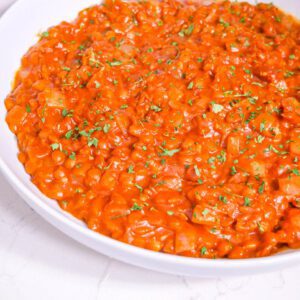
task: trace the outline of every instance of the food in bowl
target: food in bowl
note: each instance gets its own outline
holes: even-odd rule
[[[271,255],[287,247],[296,248],[300,247],[300,109],[299,96],[300,26],[298,21],[287,15],[271,4],[257,4],[222,2],[209,4],[189,1],[154,1],[124,2],[108,1],[82,11],[73,23],[63,22],[41,34],[40,40],[23,58],[12,91],[5,101],[8,125],[17,138],[20,152],[19,158],[33,182],[45,195],[58,201],[61,207],[86,223],[90,229],[124,242],[147,249],[185,256],[211,258],[247,258]]]

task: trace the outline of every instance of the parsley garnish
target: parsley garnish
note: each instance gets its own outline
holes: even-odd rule
[[[107,62],[111,67],[115,66],[119,66],[122,65],[122,62],[118,60],[114,59],[114,60],[110,62],[108,60]]]
[[[65,135],[66,140],[67,139],[70,139],[71,138],[73,134],[73,130],[69,130]]]
[[[131,208],[129,209],[132,211],[141,211],[142,209],[142,207],[140,206],[135,202]]]
[[[59,149],[60,148],[60,144],[58,143],[54,143],[50,145],[50,146],[53,151]]]
[[[160,106],[155,105],[151,105],[150,108],[152,110],[156,112],[159,112],[163,110],[159,107]]]
[[[105,124],[103,127],[103,132],[106,134],[110,131],[111,125],[109,124]]]
[[[179,152],[181,149],[177,149],[169,150],[164,148],[160,146],[159,148],[162,150],[162,153],[160,153],[160,156],[166,156],[171,157],[175,154]]]
[[[130,174],[134,173],[134,166],[131,165],[128,167],[128,171],[126,171]]]
[[[195,174],[199,177],[200,177],[200,173],[199,169],[197,165],[194,165]]]
[[[212,103],[212,110],[214,113],[218,113],[222,111],[224,108],[224,106],[216,103]]]
[[[29,113],[31,112],[31,108],[29,104],[26,104],[26,112]]]
[[[263,180],[260,186],[259,185],[258,192],[259,194],[263,194],[263,193],[265,189],[265,183]]]
[[[137,184],[133,185],[141,192],[143,192],[143,188],[139,185]]]
[[[95,138],[90,138],[88,141],[88,146],[91,147],[92,146],[97,147],[98,146],[98,142],[99,142],[97,138],[93,137]]]
[[[62,116],[65,117],[72,117],[73,115],[73,110],[68,111],[65,107],[62,111]]]
[[[245,206],[249,207],[251,203],[250,200],[250,198],[249,197],[245,197],[244,200],[244,206]]]
[[[76,155],[75,152],[72,152],[69,156],[69,157],[71,160],[75,160],[76,159]]]
[[[200,251],[201,253],[201,255],[205,255],[207,252],[207,248],[206,247],[202,247]]]

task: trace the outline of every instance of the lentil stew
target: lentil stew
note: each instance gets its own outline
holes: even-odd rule
[[[5,100],[8,127],[17,137],[20,161],[36,186],[47,196],[57,200],[61,207],[86,223],[90,229],[113,238],[139,247],[183,256],[213,258],[247,258],[271,255],[287,247],[300,248],[300,23],[271,4],[254,5],[226,1],[208,4],[203,2],[169,0],[129,2],[107,0],[103,3],[83,10],[74,22],[63,22],[41,34],[39,42],[31,48],[23,58],[12,91]]]

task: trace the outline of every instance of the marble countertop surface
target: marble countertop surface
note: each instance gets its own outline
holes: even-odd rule
[[[295,267],[267,274],[245,277],[208,279],[191,278],[163,274],[131,266],[114,260],[99,254],[79,244],[63,234],[44,221],[41,217],[31,210],[0,175],[0,299],[7,300],[36,300],[70,299],[101,300],[138,300],[167,299],[176,300],[222,300],[229,299],[258,300],[267,298],[274,300],[281,299],[295,300],[299,299],[298,285],[300,285],[300,265]],[[0,14],[13,0],[0,0]]]

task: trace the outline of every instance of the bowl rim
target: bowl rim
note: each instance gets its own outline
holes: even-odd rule
[[[300,261],[300,250],[294,249],[291,251],[283,251],[271,256],[254,258],[238,259],[231,259],[223,258],[213,259],[188,257],[153,251],[128,244],[114,239],[99,233],[93,231],[87,227],[75,222],[64,215],[41,199],[22,182],[1,156],[0,152],[0,170],[4,175],[12,186],[27,203],[30,206],[40,215],[57,228],[72,238],[78,241],[87,247],[92,248],[98,252],[110,256],[106,251],[101,251],[83,241],[62,229],[64,227],[89,239],[94,241],[98,244],[108,248],[117,248],[119,253],[129,255],[129,257],[135,256],[138,260],[145,259],[161,264],[169,264],[176,265],[180,268],[191,268],[199,270],[203,269],[217,269],[221,271],[228,271],[238,268],[242,273],[248,269],[259,271],[261,269],[270,270],[281,266],[293,264]],[[0,19],[0,29],[5,22],[6,18],[10,18],[11,15],[18,12],[18,9],[28,0],[17,0],[14,4],[10,6]],[[136,266],[145,267],[141,262],[133,262],[128,259],[118,257],[114,254],[110,257]],[[178,274],[182,273],[162,269],[159,271],[174,274]],[[157,268],[146,266],[149,269],[157,270]],[[34,185],[29,179],[28,185]],[[54,200],[47,197],[50,201],[56,201]],[[48,220],[53,218],[53,222]]]

